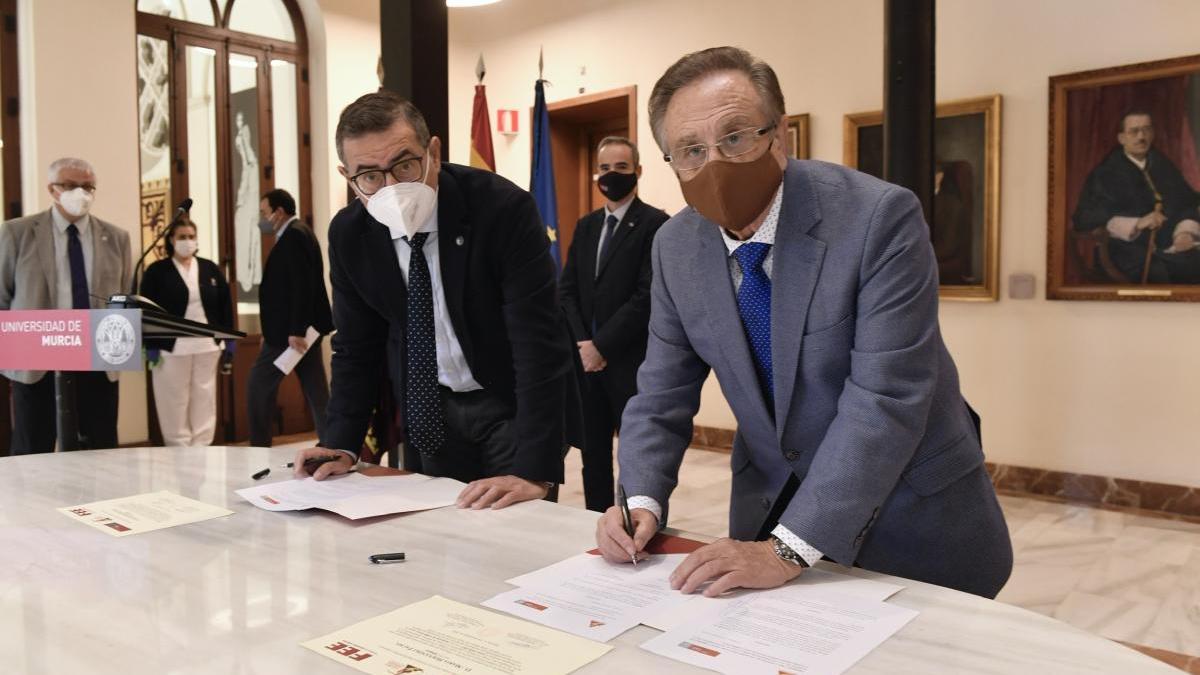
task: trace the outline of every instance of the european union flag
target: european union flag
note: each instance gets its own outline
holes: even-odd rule
[[[533,114],[533,159],[530,191],[533,195],[540,215],[550,241],[550,250],[557,269],[561,270],[561,259],[558,241],[557,207],[549,132],[549,120],[544,93],[543,80],[538,79],[535,84],[535,102]]]

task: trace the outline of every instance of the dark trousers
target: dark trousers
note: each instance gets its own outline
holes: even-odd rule
[[[479,479],[512,474],[517,448],[517,442],[514,423],[515,407],[502,398],[484,390],[457,393],[445,387],[439,387],[446,425],[445,442],[435,456],[419,456],[420,472],[428,475],[453,478],[463,482],[470,482]]]
[[[12,382],[13,427],[11,437],[11,453],[15,455],[52,452],[57,439],[54,372],[47,372],[38,382],[31,384]],[[76,383],[76,400],[75,405],[81,449],[115,448],[117,444],[118,383],[109,381],[105,372],[73,372]]]
[[[602,513],[614,504],[613,433],[619,430],[621,417],[625,406],[632,394],[627,387],[620,386],[611,373],[599,372],[586,374],[582,394],[583,400],[585,435],[585,447],[582,451],[582,472],[586,509]]]
[[[273,363],[286,349],[267,344],[265,340],[259,354],[249,373],[247,399],[250,436],[250,445],[258,447],[270,447],[272,438],[271,428],[276,409],[277,389],[285,376]],[[318,337],[296,366],[293,372],[299,377],[303,394],[307,402],[319,439],[324,437],[329,388],[322,359],[320,346],[322,338]]]

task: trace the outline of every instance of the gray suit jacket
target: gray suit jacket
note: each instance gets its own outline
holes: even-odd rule
[[[928,228],[913,193],[855,171],[827,163],[789,161],[773,258],[771,338],[776,403],[770,411],[760,388],[739,315],[720,229],[688,207],[663,225],[653,245],[652,309],[647,355],[638,375],[638,393],[624,411],[619,449],[621,481],[628,494],[654,497],[666,509],[691,432],[703,384],[711,367],[738,422],[732,456],[731,538],[749,540],[757,537],[791,473],[801,481],[779,518],[780,523],[835,561],[994,596],[1011,571],[1011,547],[1004,519],[985,471],[978,432],[960,391],[956,368],[942,341],[938,324],[938,276]]]
[[[50,209],[36,214],[12,220],[0,225],[0,310],[54,309],[57,295],[56,271],[52,216]],[[106,299],[110,294],[128,292],[131,270],[131,253],[128,233],[92,215],[91,233],[93,240],[92,276],[89,280],[89,293]],[[44,371],[6,371],[0,371],[11,380],[27,384],[35,383],[43,377]],[[105,302],[94,297],[91,301],[93,308],[105,308]],[[109,379],[116,382],[118,373],[109,372]]]

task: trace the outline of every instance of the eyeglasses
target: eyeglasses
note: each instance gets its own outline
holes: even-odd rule
[[[364,171],[349,177],[349,181],[365,196],[370,196],[386,186],[389,173],[399,183],[415,182],[421,179],[423,170],[422,163],[424,156],[401,159],[386,169],[372,169]]]
[[[89,183],[85,183],[81,184],[72,182],[58,182],[50,184],[57,187],[64,192],[68,192],[75,189],[82,188],[86,192],[90,194],[94,193],[97,189],[95,184]]]
[[[777,125],[771,124],[763,127],[752,127],[732,132],[718,139],[715,144],[694,144],[675,148],[671,154],[664,155],[664,159],[677,171],[689,171],[699,169],[709,160],[709,148],[717,148],[725,158],[732,159],[745,155],[760,145],[761,140],[773,131]]]

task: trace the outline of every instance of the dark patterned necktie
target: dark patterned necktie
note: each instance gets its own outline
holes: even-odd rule
[[[68,238],[68,244],[67,249],[71,280],[72,309],[90,309],[89,293],[82,245],[79,236],[79,231],[75,224],[69,224],[67,228]]]
[[[417,233],[409,241],[411,251],[407,290],[407,358],[405,420],[408,441],[422,456],[434,456],[440,449],[445,439],[445,422],[438,389],[438,374],[431,277],[423,249],[429,233]]]
[[[596,275],[598,275],[600,268],[610,252],[610,244],[616,229],[619,221],[615,215],[609,214],[606,220],[606,226],[602,234],[599,250],[599,258],[596,269]]]
[[[770,328],[771,324],[771,282],[761,265],[771,248],[770,244],[751,242],[740,245],[732,254],[737,259],[742,271],[742,281],[737,294],[738,309],[748,339],[759,380],[769,407],[773,407],[773,379]]]

